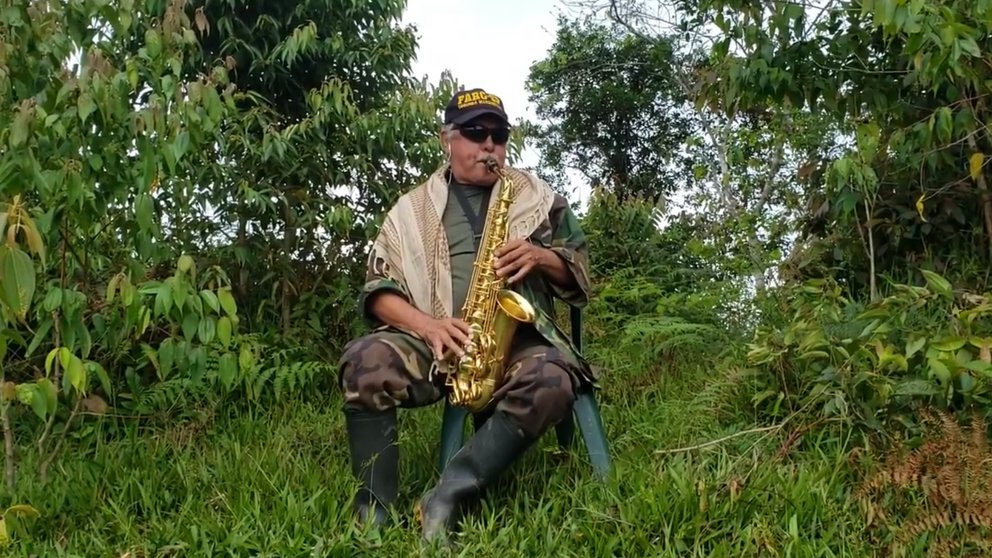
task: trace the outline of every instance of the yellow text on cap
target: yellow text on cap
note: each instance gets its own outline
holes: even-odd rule
[[[475,92],[465,93],[458,95],[456,102],[457,108],[461,109],[479,104],[489,104],[497,107],[501,105],[501,100],[498,96],[481,91],[473,91]]]

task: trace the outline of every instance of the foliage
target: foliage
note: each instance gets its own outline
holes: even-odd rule
[[[931,271],[925,271],[929,286],[893,285],[894,294],[865,305],[849,300],[835,282],[816,279],[791,289],[784,296],[793,312],[784,325],[762,325],[750,346],[749,359],[766,385],[753,399],[765,417],[778,417],[808,408],[852,426],[866,426],[879,432],[894,433],[901,425],[912,428],[918,404],[961,413],[992,410],[990,383],[992,379],[992,298],[969,292],[954,293],[945,279]]]
[[[962,286],[983,287],[992,249],[992,206],[985,168],[986,154],[992,147],[987,126],[990,115],[984,93],[989,76],[989,3],[959,0],[935,0],[903,3],[881,0],[827,2],[822,8],[806,10],[801,4],[779,3],[760,16],[751,4],[728,0],[707,0],[683,4],[696,14],[695,23],[712,22],[724,33],[714,46],[713,68],[703,94],[707,99],[720,99],[727,111],[765,109],[779,111],[801,107],[832,117],[848,131],[844,153],[820,159],[813,177],[822,190],[810,197],[811,218],[806,230],[811,242],[820,237],[834,249],[821,251],[827,266],[839,268],[851,293],[877,297],[877,277],[924,263],[943,273],[951,272],[953,262],[964,261],[969,266],[957,279]]]
[[[132,30],[144,38],[141,48],[113,61],[110,55],[132,28],[134,4],[126,1],[112,7],[99,2],[61,4],[41,2],[6,8],[0,15],[0,29],[5,53],[0,74],[0,138],[9,148],[0,157],[4,210],[0,225],[6,235],[0,280],[4,285],[2,358],[7,487],[14,482],[12,404],[15,400],[29,407],[45,425],[36,442],[50,457],[41,462],[41,477],[66,434],[62,428],[57,442],[50,443],[59,409],[69,408],[68,425],[83,406],[102,410],[104,398],[115,395],[108,369],[115,372],[114,380],[166,378],[176,365],[180,374],[202,374],[209,351],[238,351],[237,316],[223,274],[211,269],[197,277],[193,257],[169,250],[156,206],[169,192],[181,197],[206,163],[211,144],[233,99],[221,66],[185,85],[175,79],[174,68],[197,47],[195,34],[179,3],[171,3],[152,27]],[[154,267],[178,257],[174,275]],[[72,54],[81,56],[78,71],[65,65]],[[136,92],[145,89],[146,103],[135,108]],[[196,94],[181,94],[187,86]]]
[[[85,417],[119,410],[131,415],[183,411],[184,406],[207,400],[259,402],[270,389],[276,397],[326,377],[332,352],[353,328],[352,295],[374,219],[354,217],[378,210],[436,162],[434,122],[447,82],[435,89],[406,75],[414,44],[410,30],[396,28],[401,2],[262,4],[248,8],[220,2],[83,0],[69,3],[37,2],[7,6],[0,14],[0,141],[8,148],[0,153],[0,365],[7,488],[14,486],[16,448],[27,439],[38,449],[41,480],[68,438]],[[315,71],[308,81],[293,77],[308,66]]]
[[[658,285],[667,292],[693,293],[709,282],[716,282],[728,278],[718,266],[719,257],[711,247],[705,244],[691,222],[676,219],[664,224],[666,218],[658,205],[639,195],[625,198],[603,188],[593,190],[588,209],[582,217],[582,226],[589,243],[591,273],[596,277],[606,279],[625,273],[632,273]],[[632,310],[633,315],[641,310]]]
[[[230,271],[252,329],[258,331],[277,323],[282,336],[315,346],[350,334],[351,315],[345,309],[365,263],[360,245],[373,234],[376,217],[407,187],[439,163],[435,118],[437,110],[450,94],[451,79],[443,79],[437,90],[407,77],[416,44],[411,27],[398,26],[404,2],[334,2],[311,0],[286,3],[242,2],[236,10],[228,2],[208,1],[192,3],[186,10],[209,22],[209,31],[202,36],[200,54],[183,70],[193,76],[212,60],[223,60],[230,68],[232,83],[247,95],[227,130],[229,164],[217,168],[208,200],[217,213],[228,216],[220,245],[210,253],[215,262]]]
[[[805,208],[811,174],[817,160],[828,156],[834,149],[833,137],[843,128],[827,118],[795,108],[770,110],[762,106],[740,106],[737,97],[717,98],[708,94],[707,84],[723,77],[718,54],[714,53],[702,28],[690,28],[690,19],[673,22],[647,13],[663,13],[668,6],[642,7],[640,2],[616,0],[579,1],[593,12],[605,5],[609,21],[593,27],[604,31],[577,44],[587,69],[578,84],[575,72],[543,73],[541,86],[554,92],[569,85],[580,92],[572,94],[582,102],[555,105],[568,110],[566,122],[576,122],[573,135],[552,135],[568,140],[552,150],[542,139],[543,152],[555,154],[560,147],[568,153],[582,153],[583,139],[602,126],[627,126],[627,133],[636,133],[640,117],[633,124],[610,116],[604,125],[595,119],[613,102],[596,97],[615,88],[612,68],[634,69],[654,75],[656,79],[636,85],[626,95],[664,104],[663,114],[643,116],[659,121],[679,123],[663,132],[675,140],[673,144],[655,148],[655,156],[667,158],[663,169],[652,169],[656,176],[665,176],[666,214],[694,221],[694,230],[724,254],[723,268],[737,275],[748,275],[759,294],[775,279],[772,268],[788,251],[796,230],[795,222]],[[627,45],[638,45],[639,51],[661,51],[665,56],[649,57],[631,52],[636,61],[614,63],[611,52],[625,49]],[[572,52],[561,47],[533,68],[555,67]],[[658,189],[642,185],[633,195],[653,195]],[[623,142],[610,138],[607,148],[623,149]],[[561,127],[559,115],[552,114],[552,132]],[[549,103],[559,98],[548,94],[536,97]],[[571,23],[567,29],[573,36],[580,24]],[[598,46],[590,53],[586,43]]]
[[[663,41],[649,41],[624,33],[616,27],[589,21],[559,19],[556,40],[546,57],[531,67],[527,86],[538,117],[547,124],[536,125],[532,137],[542,157],[542,170],[552,182],[565,176],[566,170],[576,170],[584,174],[593,187],[605,187],[622,199],[633,196],[655,199],[678,191],[687,185],[690,165],[681,146],[689,134],[690,121],[685,110],[685,97],[672,74],[678,63],[671,45]]]
[[[695,236],[691,224],[677,220],[659,229],[660,212],[657,206],[639,196],[622,199],[615,193],[599,188],[594,191],[588,210],[582,217],[582,226],[588,240],[595,291],[587,312],[586,327],[591,335],[603,342],[607,339],[626,350],[616,354],[635,355],[624,362],[608,364],[646,370],[659,366],[666,369],[679,368],[678,361],[700,359],[702,353],[715,358],[729,339],[740,333],[731,309],[734,301],[733,286],[719,267],[717,256]]]
[[[978,414],[973,414],[970,425],[965,428],[952,416],[923,409],[921,413],[925,430],[918,446],[908,450],[900,444],[888,451],[883,462],[859,484],[856,496],[866,515],[874,539],[879,543],[887,543],[892,556],[905,556],[909,550],[918,554],[925,544],[931,556],[952,556],[951,551],[982,550],[987,554],[992,548],[992,470],[988,466],[992,453],[989,446],[987,422]],[[915,506],[913,500],[922,495],[922,505]],[[923,540],[919,539],[925,533],[929,535]]]

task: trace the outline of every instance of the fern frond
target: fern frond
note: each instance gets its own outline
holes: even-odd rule
[[[946,411],[936,414],[924,408],[920,413],[926,434],[921,445],[907,454],[899,444],[889,453],[880,469],[860,486],[855,494],[864,509],[878,517],[886,515],[877,504],[883,500],[876,496],[888,487],[906,491],[922,492],[926,504],[910,506],[915,511],[898,530],[891,547],[895,555],[901,555],[907,546],[924,533],[930,532],[933,537],[929,544],[937,556],[962,542],[962,531],[969,533],[969,541],[980,546],[992,543],[992,497],[992,454],[989,450],[986,423],[978,416],[973,416],[968,432]]]

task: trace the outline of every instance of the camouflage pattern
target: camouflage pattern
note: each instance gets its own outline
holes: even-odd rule
[[[340,365],[340,383],[346,406],[367,410],[382,411],[396,407],[410,408],[424,406],[440,401],[444,393],[444,378],[439,375],[429,378],[433,358],[426,344],[416,337],[389,327],[383,327],[350,342],[345,348]],[[567,415],[575,398],[575,386],[578,378],[568,371],[575,369],[558,349],[545,343],[523,344],[509,356],[506,381],[493,395],[494,409],[507,413],[526,434],[536,438]]]
[[[559,298],[573,306],[582,307],[587,304],[591,286],[588,268],[588,248],[586,238],[574,213],[563,196],[556,194],[547,219],[530,236],[531,241],[553,251],[561,257],[575,278],[576,284],[572,289],[564,289],[552,283],[538,273],[532,273],[522,282],[512,288],[529,300],[538,310],[534,328],[543,338],[545,343],[555,348],[563,361],[568,364],[577,381],[596,384],[599,380],[597,368],[591,366],[572,343],[570,337],[553,319],[555,298]],[[403,286],[388,278],[383,262],[371,261],[367,271],[366,282],[359,296],[359,307],[366,322],[370,327],[381,328],[385,326],[370,310],[368,305],[371,295],[390,290],[410,301],[409,296]]]

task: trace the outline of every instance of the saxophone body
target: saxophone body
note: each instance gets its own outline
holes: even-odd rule
[[[465,301],[462,308],[462,319],[470,328],[470,342],[463,357],[448,354],[443,365],[447,370],[445,384],[450,390],[450,399],[453,404],[464,407],[475,413],[486,407],[491,401],[493,392],[503,383],[506,366],[506,360],[515,332],[520,324],[534,322],[536,309],[525,298],[505,286],[505,280],[496,275],[494,265],[495,251],[508,240],[508,217],[515,187],[511,179],[491,157],[486,163],[490,171],[495,173],[502,182],[499,197],[489,206]]]

